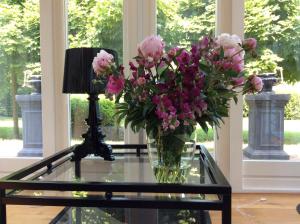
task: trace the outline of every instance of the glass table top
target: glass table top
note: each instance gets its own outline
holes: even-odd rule
[[[157,183],[150,165],[149,160],[147,155],[142,155],[139,157],[133,154],[125,154],[117,156],[115,161],[105,161],[101,158],[95,157],[89,157],[81,160],[80,177],[76,177],[75,172],[75,163],[69,160],[54,168],[51,173],[47,173],[38,177],[36,180],[39,182],[57,181],[64,181],[78,183],[95,183],[99,182],[114,183],[136,183],[153,184]],[[146,193],[140,192],[128,193],[124,188],[124,192],[114,193],[114,196],[124,197],[128,198],[151,199],[159,197],[170,200],[183,200],[192,199],[203,200],[208,199],[217,200],[217,196],[212,194],[208,195],[200,194],[180,194],[158,193]],[[76,197],[91,197],[100,196],[105,197],[105,192],[93,192],[71,191],[31,190],[24,190],[20,191],[15,191],[13,195],[30,196],[38,197],[43,196],[51,196]],[[200,162],[199,157],[195,157],[188,176],[185,183],[180,184],[185,185],[213,184],[207,170]]]
[[[41,181],[65,181],[88,182],[113,182],[156,183],[156,181],[147,156],[136,157],[135,155],[128,155],[124,156],[116,156],[116,161],[105,161],[101,158],[93,157],[86,158],[81,161],[81,177],[77,178],[75,175],[75,162],[68,161],[56,168],[51,173],[40,176],[37,180]],[[213,184],[205,168],[200,166],[199,158],[194,158],[193,164],[186,181],[184,184]]]

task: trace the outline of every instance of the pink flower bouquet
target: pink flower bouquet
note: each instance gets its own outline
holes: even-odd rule
[[[222,118],[228,116],[229,100],[233,98],[236,102],[238,92],[242,89],[242,93],[260,91],[262,87],[262,83],[259,77],[252,75],[248,77],[244,77],[244,59],[245,53],[254,52],[256,47],[256,41],[253,37],[243,41],[236,35],[222,34],[217,37],[205,36],[191,47],[191,50],[175,47],[166,52],[163,40],[158,36],[149,36],[138,45],[138,54],[135,58],[136,63],[130,62],[131,75],[125,80],[123,66],[116,68],[113,60],[113,56],[102,50],[93,61],[93,67],[98,76],[104,75],[108,77],[107,93],[117,95],[116,99],[119,119],[125,119],[125,125],[131,124],[131,128],[135,131],[145,127],[148,133],[153,132],[173,133],[180,129],[190,129],[191,133],[195,127],[196,123],[200,124],[204,131],[208,131],[208,125],[218,125]],[[122,96],[124,101],[119,101]]]
[[[228,116],[229,103],[231,99],[237,100],[237,96],[239,92],[245,93],[259,91],[263,88],[260,78],[253,75],[245,78],[244,71],[244,60],[245,54],[255,55],[256,40],[252,38],[243,41],[237,35],[222,34],[217,37],[205,36],[196,43],[192,45],[190,50],[182,48],[174,47],[165,52],[165,42],[158,36],[149,36],[138,45],[138,55],[134,58],[135,62],[129,63],[131,73],[125,80],[122,66],[117,72],[112,71],[111,56],[106,56],[93,63],[94,69],[97,73],[105,73],[109,78],[107,89],[108,94],[116,94],[117,114],[119,120],[124,119],[125,126],[130,125],[133,131],[138,131],[144,127],[148,135],[157,141],[161,141],[161,145],[166,145],[174,151],[182,152],[185,140],[189,138],[195,129],[197,122],[206,133],[209,126],[219,126],[222,118]],[[174,163],[174,158],[170,158],[166,163]],[[167,153],[167,148],[162,148],[161,152]]]

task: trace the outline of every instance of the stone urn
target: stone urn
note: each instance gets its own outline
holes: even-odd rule
[[[27,80],[26,85],[32,87],[33,89],[32,95],[33,94],[41,94],[41,76],[33,76],[31,77],[30,77],[28,81]]]
[[[276,74],[274,73],[265,73],[258,75],[262,80],[264,85],[262,91],[263,92],[271,92],[273,91],[272,87],[273,89],[274,84],[278,82],[278,78],[276,78]]]

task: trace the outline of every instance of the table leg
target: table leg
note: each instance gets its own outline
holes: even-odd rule
[[[76,224],[82,224],[82,209],[84,208],[78,207],[75,208],[76,220]]]
[[[2,202],[2,198],[5,197],[5,190],[0,190],[0,223],[2,224],[6,224],[6,205]]]
[[[78,179],[82,178],[81,177],[81,160],[76,160],[75,163],[75,177]]]
[[[226,194],[224,195],[223,196],[223,207],[224,205],[222,212],[222,224],[231,224],[231,196],[230,194]]]

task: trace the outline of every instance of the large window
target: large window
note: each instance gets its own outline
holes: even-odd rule
[[[18,1],[10,1],[0,0],[0,63],[0,86],[1,90],[0,95],[0,157],[35,156],[42,156],[42,124],[41,101],[41,82],[40,47],[40,17],[39,0],[27,0],[22,4],[14,3]]]
[[[99,1],[95,0],[86,0],[82,1],[74,0],[68,0],[68,36],[69,48],[82,47],[88,47],[109,48],[117,51],[119,59],[119,63],[123,63],[123,33],[122,29],[123,13],[123,0],[103,0]],[[71,117],[71,126],[72,144],[82,141],[81,135],[86,132],[87,128],[85,122],[88,112],[88,106],[87,95],[74,94],[70,96]],[[114,142],[124,142],[124,128],[122,124],[117,124],[114,116],[115,110],[114,102],[104,98],[106,96],[100,96],[100,109],[102,116],[102,122],[103,130],[106,135],[106,142],[110,143]]]
[[[300,134],[299,130],[300,120],[300,31],[300,5],[298,0],[284,0],[280,1],[270,0],[245,0],[245,37],[256,37],[258,41],[258,57],[254,60],[248,61],[247,65],[250,73],[264,74],[265,73],[274,73],[278,81],[274,88],[274,93],[261,93],[260,96],[265,96],[265,100],[257,99],[259,100],[251,99],[247,101],[260,111],[262,106],[264,111],[260,123],[256,124],[259,121],[253,116],[249,123],[255,124],[256,130],[252,129],[253,133],[249,133],[248,125],[249,121],[248,115],[251,113],[246,102],[244,104],[243,117],[244,125],[244,149],[248,144],[248,137],[252,143],[258,139],[262,140],[253,144],[260,148],[263,147],[273,149],[277,149],[283,140],[282,135],[284,136],[284,152],[288,155],[290,160],[300,160],[299,148],[300,142]],[[283,115],[278,109],[277,105],[284,104],[281,100],[286,100],[286,104]],[[270,159],[276,159],[274,152],[270,152]],[[280,116],[284,116],[284,123],[280,122]],[[266,157],[258,158],[259,159],[269,159]],[[277,159],[284,159],[284,154],[282,157]],[[269,99],[271,94],[273,100]],[[284,99],[290,97],[289,100]]]

